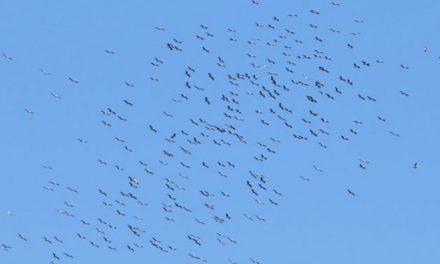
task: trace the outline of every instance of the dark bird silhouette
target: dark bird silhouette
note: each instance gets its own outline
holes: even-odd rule
[[[356,194],[349,189],[347,189],[348,194],[353,195],[351,196],[356,196]]]
[[[401,90],[400,93],[403,95],[408,97],[409,95],[409,94]]]
[[[72,77],[68,77],[68,78],[72,83],[79,84],[79,82],[75,79]]]

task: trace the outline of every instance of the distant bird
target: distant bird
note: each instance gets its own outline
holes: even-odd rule
[[[250,258],[251,262],[254,264],[262,264],[260,262],[252,258]]]
[[[380,116],[377,117],[380,121],[385,122],[386,122],[386,119]]]
[[[355,196],[357,195],[349,189],[347,189],[347,191],[350,195]]]
[[[409,67],[403,64],[400,64],[400,67],[404,69],[409,69]]]
[[[409,94],[401,90],[400,93],[405,96],[409,96]]]
[[[43,238],[45,242],[50,243],[48,244],[52,244],[52,241],[50,240],[45,236]]]
[[[401,135],[393,131],[389,131],[390,134],[397,137],[401,137],[399,136]]]
[[[10,61],[14,60],[13,59],[13,58],[5,53],[2,53],[2,56],[6,59]]]
[[[151,125],[149,125],[150,130],[156,133],[157,133],[157,130]]]
[[[62,97],[56,94],[52,93],[51,92],[51,96],[56,99],[61,99]]]
[[[34,112],[33,111],[26,108],[27,109],[24,109],[25,112],[29,114],[34,114]]]
[[[311,181],[310,178],[302,177],[304,176],[299,176],[299,178],[303,180],[308,182]]]
[[[323,172],[324,171],[315,165],[312,166],[314,170],[319,172]]]
[[[128,105],[130,106],[134,106],[132,105],[134,104],[129,101],[124,99],[123,102]]]
[[[66,188],[70,191],[74,193],[78,193],[78,191],[77,190],[72,188],[72,187],[67,186]]]
[[[50,75],[51,73],[42,68],[40,68],[40,72],[45,75]]]
[[[73,83],[78,84],[79,82],[75,79],[72,77],[68,77],[69,80]]]
[[[55,253],[52,252],[52,255],[55,259],[60,260],[60,256],[59,258]]]
[[[12,249],[12,247],[8,245],[4,244],[0,244],[2,250],[6,251],[10,249]]]

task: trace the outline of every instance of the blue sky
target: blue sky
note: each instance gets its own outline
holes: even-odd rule
[[[262,263],[439,263],[440,254],[437,248],[440,241],[438,176],[439,121],[437,78],[440,61],[440,40],[438,36],[440,3],[432,0],[412,1],[341,1],[337,7],[328,1],[259,1],[258,6],[249,1],[90,1],[6,1],[0,1],[0,54],[0,165],[0,243],[12,248],[0,250],[0,263],[120,263],[124,261],[131,263],[198,263],[187,254],[199,256],[211,263],[251,263],[250,258]],[[222,128],[232,124],[246,140],[246,144],[229,134],[207,129],[200,119]],[[228,82],[228,75],[256,74],[258,86],[237,78],[237,87]],[[149,244],[152,237],[159,239],[163,247],[173,246],[177,250],[164,253]],[[262,87],[281,93],[275,99],[259,96]],[[146,230],[139,238],[129,231],[127,224]],[[132,198],[122,196],[119,192],[130,193],[149,205],[142,206]],[[264,174],[265,183],[249,175],[249,171]],[[289,128],[271,112],[270,108],[294,126]],[[139,181],[138,188],[129,187],[129,175]],[[188,239],[191,234],[200,237],[201,247]],[[167,42],[179,46],[184,52],[167,49]],[[251,193],[247,180],[259,192],[258,197]],[[340,81],[339,76],[353,80],[354,86]],[[269,73],[276,73],[277,87],[272,84]],[[280,102],[293,111],[289,113],[277,107]],[[155,57],[164,62],[158,67],[151,65]],[[313,57],[323,51],[331,60]],[[208,198],[199,193],[205,189],[215,195]],[[190,208],[191,213],[176,207],[175,202]],[[118,228],[113,229],[99,222],[98,217]],[[223,113],[240,116],[243,120],[229,119]],[[238,244],[219,237],[217,233],[225,234]],[[268,158],[264,162],[252,158],[261,154]],[[214,221],[214,216],[225,218],[223,225]],[[306,136],[309,140],[296,140],[293,134]],[[218,163],[232,162],[235,166],[219,167]],[[117,250],[109,250],[104,235]],[[295,85],[292,80],[306,82],[309,86]],[[141,160],[154,175],[145,173]],[[202,144],[188,143],[195,136]],[[217,66],[219,55],[226,67]],[[175,190],[166,189],[167,178]],[[319,89],[314,85],[316,80],[325,85]],[[165,205],[173,212],[167,214],[161,207]],[[306,96],[312,96],[319,102],[311,103]],[[221,100],[222,94],[229,98],[230,104]],[[362,170],[359,159],[368,161]],[[185,76],[188,66],[196,70]],[[175,132],[174,143],[166,140]],[[193,155],[185,154],[180,147],[188,149]],[[325,67],[329,73],[318,70],[319,65]],[[277,152],[270,154],[262,144]],[[79,193],[70,192],[67,187],[75,188]],[[352,190],[357,196],[348,195],[347,189]],[[175,155],[167,158],[163,150]],[[361,100],[358,95],[376,100]],[[135,252],[128,251],[127,246],[135,247]],[[318,113],[317,117],[310,115],[309,110]],[[109,107],[118,114],[107,113]],[[185,169],[179,162],[192,166]],[[212,211],[205,203],[216,206]],[[312,59],[299,59],[304,54]],[[207,224],[198,224],[195,217]],[[151,124],[158,133],[149,130]],[[319,133],[317,138],[309,130]]]

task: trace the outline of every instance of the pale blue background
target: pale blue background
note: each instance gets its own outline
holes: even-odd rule
[[[0,242],[12,246],[10,251],[0,251],[0,263],[49,263],[54,251],[66,263],[192,263],[189,252],[207,258],[209,263],[227,263],[227,257],[246,264],[251,257],[263,263],[440,263],[440,210],[438,137],[440,112],[438,102],[440,2],[432,0],[410,1],[384,1],[380,0],[344,1],[337,8],[326,1],[263,1],[257,6],[248,1],[101,1],[1,0],[0,5],[0,52],[13,57],[12,62],[0,57]],[[227,152],[211,143],[203,143],[193,160],[162,139],[179,130],[196,131],[187,119],[199,117],[222,125],[224,107],[218,99],[219,95],[236,88],[245,99],[245,91],[256,89],[250,85],[234,88],[226,83],[226,73],[251,71],[246,52],[257,54],[260,63],[271,56],[281,63],[284,58],[263,43],[280,34],[255,28],[255,22],[276,24],[277,29],[290,28],[297,33],[286,42],[293,47],[291,54],[312,54],[313,48],[325,51],[334,61],[328,64],[332,79],[316,69],[322,63],[298,61],[293,78],[279,65],[270,69],[284,75],[278,79],[290,85],[293,95],[282,99],[283,103],[293,108],[295,131],[306,134],[308,130],[299,118],[313,119],[307,112],[312,108],[332,120],[325,128],[333,133],[331,137],[319,136],[329,149],[320,149],[315,138],[310,142],[296,142],[282,125],[266,113],[264,120],[272,121],[271,128],[263,127],[252,110],[269,108],[260,99],[243,100],[240,106],[248,123],[236,125],[249,141],[245,148],[231,137],[234,146]],[[300,88],[288,83],[289,78],[304,79],[303,75],[322,80],[330,86],[343,85],[335,79],[338,75],[350,76],[356,86],[344,88],[344,95],[332,102],[321,97],[318,105],[312,106],[304,99],[307,94],[317,94],[315,88]],[[131,215],[123,218],[103,206],[96,188],[104,188],[115,199],[123,200],[118,193],[129,190],[127,175],[137,176],[141,183],[137,195],[151,205],[143,208],[127,200],[127,208],[120,209]],[[269,195],[281,205],[258,207],[245,185],[248,168],[265,173],[270,185],[284,193],[283,197]],[[192,215],[174,208],[175,223],[166,222],[159,203],[168,202],[163,177],[173,178],[188,190],[172,194],[195,211]],[[96,231],[79,223],[80,217],[98,226],[98,216],[118,225],[118,230],[108,235],[119,249],[115,252],[109,251]],[[211,222],[212,212],[202,206],[207,199],[197,193],[201,188],[215,192],[216,212],[231,212],[234,221],[223,225]],[[186,65],[197,69],[193,82],[205,88],[213,104],[209,114],[202,94],[184,87]],[[126,124],[111,118],[112,128],[103,127],[100,110],[110,106],[129,119]],[[251,157],[261,152],[256,141],[266,142],[278,152],[263,164],[257,162]],[[231,176],[226,180],[217,175],[215,160],[233,160],[239,168],[227,172]],[[163,254],[149,245],[148,240],[153,236],[178,249],[175,253]],[[215,232],[222,232],[239,241],[237,245],[222,246],[215,241]],[[165,44],[175,38],[184,41],[182,54],[168,51]],[[126,230],[126,223],[142,226],[147,232],[139,240]],[[75,219],[58,214],[55,209],[65,208],[64,200],[74,204]],[[202,43],[194,35],[203,33],[200,24],[207,25],[215,37]],[[157,175],[146,176],[138,163],[140,159],[145,160]],[[268,222],[248,221],[240,215],[245,212],[267,218]],[[102,246],[97,250],[75,236],[79,232]],[[171,102],[181,92],[192,96],[189,104]],[[134,152],[127,153],[113,136],[125,138]],[[124,245],[134,242],[145,245],[145,249],[132,253]],[[191,233],[201,236],[203,244],[200,248],[185,237]],[[353,69],[352,63],[367,59],[373,67]],[[149,64],[153,57],[161,58],[166,63],[157,70]],[[357,98],[358,93],[376,97],[377,103],[364,102]],[[50,179],[60,183],[54,192],[44,191]],[[265,41],[254,47],[244,42],[252,36]],[[226,61],[227,69],[221,69],[214,64],[218,55]],[[358,167],[359,157],[371,162],[365,171]],[[179,156],[167,160],[161,153],[164,148]],[[220,189],[233,194],[229,200],[220,200]],[[193,222],[195,216],[211,223],[203,227]],[[193,165],[190,171],[176,164],[181,160]],[[152,134],[146,126],[151,123],[159,130],[159,135]],[[189,182],[175,175],[181,171],[192,177]],[[281,139],[283,144],[269,143],[269,135]],[[113,168],[115,163],[127,168],[123,174]],[[203,159],[213,168],[208,171],[199,165]],[[77,195],[66,191],[67,184],[79,190]],[[350,135],[350,142],[340,141],[339,134]],[[214,83],[206,77],[208,70],[217,77]],[[122,98],[135,103],[133,109],[123,104]],[[360,134],[354,138],[347,131],[354,127]],[[203,44],[213,53],[208,56],[200,50]],[[61,252],[68,252],[76,257],[72,260],[66,259]],[[79,80],[78,86],[68,81],[69,75]],[[386,116],[387,123],[378,122],[376,115]],[[400,132],[401,138],[390,136],[389,130]],[[99,157],[110,164],[105,167],[96,162]],[[236,45],[226,40],[231,36],[240,40]],[[174,119],[167,119],[161,111],[173,113]],[[170,161],[167,168],[160,165],[158,159]],[[63,245],[53,241],[55,235],[64,239]],[[88,145],[78,143],[77,137],[88,139]],[[324,38],[323,44],[313,41],[315,35]],[[364,120],[362,127],[352,123],[353,119]],[[358,195],[353,198],[346,193],[348,187]],[[30,240],[25,242],[16,237],[19,232]],[[133,219],[133,214],[144,217],[143,223]],[[159,77],[160,83],[150,82],[149,76]],[[52,245],[43,242],[43,235],[53,240]],[[293,38],[305,40],[303,45],[294,44]],[[41,164],[51,165],[53,170],[42,170]],[[311,23],[321,26],[317,31],[307,26]],[[311,183],[300,180],[299,175],[311,178]],[[322,12],[317,16],[309,13],[310,8]],[[165,32],[154,31],[154,26],[165,27]],[[400,89],[409,92],[409,98],[399,94]],[[51,93],[62,95],[61,101],[51,97]],[[329,32],[330,26],[339,29],[339,34]],[[41,74],[40,67],[52,73],[48,76]],[[313,170],[314,163],[322,169],[322,174]],[[227,32],[228,26],[238,31],[235,35]],[[115,50],[115,55],[105,54],[104,49]],[[135,87],[125,87],[125,81],[134,83]],[[315,119],[315,132],[320,126],[319,119]],[[287,13],[297,13],[299,17],[289,18]],[[400,64],[408,65],[410,70],[401,70]],[[259,79],[268,79],[260,69]],[[361,32],[360,36],[351,36],[348,32]],[[352,50],[345,47],[348,42],[356,47]],[[35,115],[26,114],[25,108],[31,109]],[[273,15],[281,19],[279,23],[272,21]],[[359,18],[366,22],[360,24],[352,21]],[[419,169],[413,170],[414,161],[419,163]],[[376,59],[384,60],[385,64],[375,64]]]

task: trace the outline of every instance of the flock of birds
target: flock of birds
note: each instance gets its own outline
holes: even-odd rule
[[[256,22],[246,34],[255,35],[248,38],[233,28],[224,28],[228,37],[224,38],[204,23],[193,30],[194,34],[183,40],[172,37],[162,44],[163,53],[151,58],[148,85],[165,89],[161,76],[172,76],[181,83],[169,100],[169,108],[161,110],[161,122],[149,122],[141,118],[144,105],[155,98],[135,98],[128,95],[119,99],[119,103],[110,103],[96,113],[100,121],[96,124],[102,137],[119,150],[111,154],[96,157],[96,164],[104,174],[116,175],[97,187],[91,196],[100,203],[99,210],[82,214],[81,209],[89,205],[65,201],[55,213],[70,220],[71,237],[50,236],[30,237],[24,233],[18,233],[15,241],[0,241],[0,250],[10,252],[32,241],[39,241],[48,245],[48,263],[59,263],[76,258],[75,253],[66,246],[64,250],[52,250],[52,244],[63,244],[65,240],[75,240],[83,246],[111,252],[126,250],[134,254],[149,248],[165,254],[183,254],[197,262],[222,262],[221,257],[217,260],[204,257],[204,248],[240,247],[239,230],[231,231],[236,224],[249,221],[270,226],[270,215],[276,215],[276,207],[283,203],[288,187],[274,184],[278,176],[264,173],[265,164],[270,160],[276,160],[279,151],[292,142],[300,142],[316,153],[354,141],[369,124],[375,121],[383,124],[384,133],[399,139],[401,132],[390,129],[384,113],[367,120],[340,120],[339,116],[320,111],[325,107],[339,108],[338,101],[345,100],[368,104],[372,110],[381,96],[372,94],[352,77],[341,72],[340,59],[325,51],[332,44],[345,55],[357,50],[356,39],[364,22],[361,18],[351,20],[353,31],[349,32],[312,22],[322,11],[313,9],[302,13],[273,16],[271,20]],[[73,201],[84,192],[73,185],[49,178],[43,188],[56,201],[60,193],[68,193]],[[176,245],[173,240],[161,238],[161,230],[151,230],[148,226],[149,218],[162,219],[176,232],[173,236],[187,240]],[[159,153],[150,154],[156,159],[144,160],[137,134],[130,133],[134,129],[142,130],[142,136],[162,147]],[[378,58],[366,57],[352,62],[350,66],[360,73],[379,69],[385,62]],[[226,255],[223,263],[262,263],[257,256],[248,256],[240,262]],[[313,37],[303,37],[294,29],[299,20],[311,21],[305,28]],[[87,81],[68,75],[65,83],[81,90]],[[162,190],[163,197],[146,198],[147,185]],[[94,142],[87,134],[75,139],[80,146],[93,146]],[[128,80],[121,84],[125,90],[136,90],[143,85]],[[102,51],[108,58],[108,64],[119,54],[117,50],[107,48]],[[158,26],[153,29],[154,34],[168,36],[170,29]],[[349,185],[342,192],[354,199],[358,192]],[[357,166],[366,171],[371,162],[360,157]],[[193,59],[180,67],[181,56],[189,51]],[[313,185],[313,178],[297,174],[299,182]],[[14,63],[14,56],[3,52],[4,63]],[[39,113],[30,106],[24,110],[26,114],[37,117]],[[42,68],[39,73],[45,78],[51,78],[52,72]],[[395,96],[410,97],[409,91],[397,90]],[[310,164],[311,169],[317,173],[324,172],[317,164]],[[51,93],[52,100],[65,100],[63,95]],[[409,65],[394,63],[402,71],[409,71]],[[56,166],[43,164],[42,169],[49,171],[56,170]],[[331,2],[328,9],[341,8],[339,3]],[[160,209],[152,214],[145,215],[146,208]],[[345,122],[345,128],[332,126],[336,122]],[[181,69],[167,72],[167,64]],[[131,234],[129,242],[123,239],[122,233]],[[8,217],[18,217],[13,210],[7,212]],[[121,188],[120,192],[111,191],[115,185]],[[238,58],[243,65],[233,65]],[[258,6],[259,2],[252,0],[250,4]],[[412,166],[416,170],[419,165],[415,161]],[[229,47],[225,53],[221,52],[222,47]],[[203,175],[192,171],[203,170]],[[238,196],[245,201],[233,200]]]

